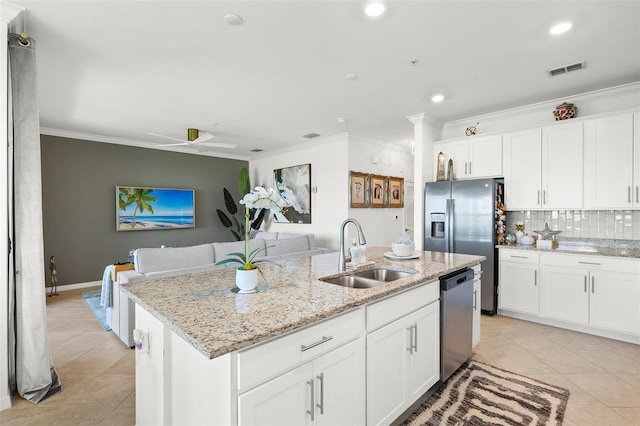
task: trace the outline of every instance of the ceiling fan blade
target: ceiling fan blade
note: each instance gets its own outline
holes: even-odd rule
[[[167,139],[176,141],[180,142],[184,144],[188,144],[188,142],[183,139],[176,138],[160,134],[154,133],[147,133],[150,135],[161,137]],[[165,146],[167,146],[166,144]]]
[[[181,142],[183,143],[167,144],[155,144],[155,146],[161,147],[178,146],[191,145],[190,143],[186,142]]]
[[[222,148],[228,148],[233,149],[231,148],[235,148],[238,146],[236,144],[222,143],[210,143],[205,142],[201,143],[198,143],[198,145],[203,146],[213,147]]]
[[[198,144],[215,138],[215,136],[207,132],[202,132],[198,138],[191,142],[194,143],[198,143]]]

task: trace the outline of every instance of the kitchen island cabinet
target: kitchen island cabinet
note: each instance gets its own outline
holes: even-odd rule
[[[270,265],[264,271],[266,278],[262,292],[251,295],[231,294],[233,271],[214,271],[131,284],[123,288],[136,304],[136,328],[149,344],[136,352],[136,424],[251,424],[258,419],[264,425],[263,416],[281,424],[285,417],[297,424],[369,423],[365,416],[368,407],[365,374],[368,318],[367,307],[399,298],[410,292],[424,287],[437,296],[439,289],[437,278],[445,274],[478,264],[484,257],[442,253],[422,252],[418,260],[392,261],[382,256],[386,248],[369,248],[368,257],[380,267],[416,272],[408,277],[367,289],[348,288],[324,282],[317,278],[339,275],[337,253],[287,261],[280,268]],[[403,313],[405,326],[414,330],[413,349],[416,354],[428,356],[428,362],[417,361],[413,369],[420,376],[407,381],[419,393],[427,390],[431,382],[439,378],[434,358],[437,354],[439,331],[436,326],[438,303],[431,301],[431,305]]]

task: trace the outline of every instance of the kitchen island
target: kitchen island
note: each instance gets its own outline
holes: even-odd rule
[[[320,367],[321,361],[344,347],[352,346],[352,366],[344,372],[363,373],[349,382],[363,382],[358,385],[361,410],[352,414],[365,424],[364,357],[367,333],[375,329],[367,324],[375,321],[380,329],[430,305],[430,327],[419,327],[417,320],[409,324],[411,344],[417,347],[418,334],[432,330],[431,344],[421,341],[420,354],[434,354],[439,341],[437,300],[439,295],[438,276],[481,263],[484,257],[422,251],[417,259],[393,260],[384,257],[387,248],[369,248],[366,252],[371,263],[358,269],[382,267],[415,273],[408,277],[366,289],[347,288],[318,280],[341,275],[338,271],[338,254],[334,253],[286,261],[279,266],[263,264],[264,279],[257,294],[239,294],[232,292],[235,273],[233,269],[172,277],[128,285],[122,288],[136,304],[136,327],[145,342],[136,355],[136,424],[184,424],[197,423],[222,424],[251,423],[250,418],[239,413],[262,387],[307,368]],[[314,394],[325,390],[316,387],[321,379],[311,379],[307,391],[293,391],[307,407],[303,422],[322,422],[322,416],[315,413],[315,405],[324,412],[324,402],[315,404]],[[271,412],[268,403],[255,406],[254,414],[263,419]],[[306,338],[316,345],[307,350],[304,344]],[[439,360],[437,356],[430,358],[431,365]],[[297,354],[288,354],[292,344]],[[316,335],[327,342],[316,343]]]

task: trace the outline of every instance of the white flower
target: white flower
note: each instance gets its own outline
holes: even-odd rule
[[[272,213],[276,213],[280,212],[288,207],[287,202],[272,188],[266,189],[262,187],[255,187],[250,193],[246,194],[240,202],[242,204],[247,208],[264,209],[269,209]]]

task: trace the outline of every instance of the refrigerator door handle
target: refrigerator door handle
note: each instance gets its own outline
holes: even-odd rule
[[[454,253],[455,249],[454,226],[455,204],[455,199],[449,199],[449,213],[447,218],[449,229],[449,240],[448,240],[450,248],[447,252]]]
[[[449,231],[450,217],[451,199],[447,199],[446,202],[445,219],[444,230],[445,248],[445,252],[451,252],[450,247],[450,236]]]

